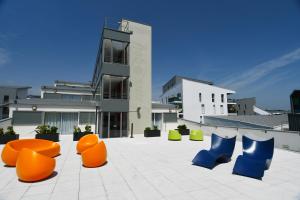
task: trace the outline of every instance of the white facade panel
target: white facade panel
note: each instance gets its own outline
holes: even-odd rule
[[[236,93],[233,91],[225,89],[215,86],[188,80],[182,79],[182,87],[183,95],[182,93],[183,103],[183,115],[184,119],[196,122],[201,122],[201,115],[202,117],[202,123],[205,116],[209,116],[228,115],[227,100],[227,93]],[[224,95],[224,99],[222,103],[222,95]],[[201,92],[201,99],[198,97]],[[214,103],[213,100],[213,95],[214,93]]]

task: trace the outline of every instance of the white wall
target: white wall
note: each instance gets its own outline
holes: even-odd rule
[[[130,36],[129,56],[130,70],[130,75],[129,80],[132,84],[132,87],[130,87],[129,106],[129,130],[132,122],[134,125],[134,132],[143,134],[145,127],[151,127],[151,115],[152,85],[152,30],[151,26],[146,25],[125,20],[122,20],[122,24],[128,24],[128,29],[133,32]],[[139,106],[140,108],[140,118],[136,111]]]
[[[183,111],[184,119],[196,122],[200,122],[200,116],[209,116],[228,115],[227,100],[227,93],[236,93],[233,91],[225,89],[215,86],[188,80],[183,79],[182,83],[182,87],[183,95],[182,93],[183,103]],[[203,115],[201,106],[203,103],[205,106],[205,112]],[[216,94],[215,95],[215,102],[212,102],[212,93]],[[224,94],[224,103],[221,102],[221,94]],[[201,103],[199,100],[199,93],[201,93],[202,97]],[[220,106],[223,105],[224,112],[222,114]],[[215,113],[213,105],[215,105]]]

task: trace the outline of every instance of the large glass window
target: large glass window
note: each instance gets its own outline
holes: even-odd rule
[[[104,75],[102,81],[103,79],[103,98],[106,99],[127,99],[128,97],[128,78],[126,77],[121,77],[106,75]]]
[[[113,55],[113,63],[117,63],[124,64],[125,60],[125,50],[122,42],[114,41],[112,41]]]
[[[111,42],[112,44],[111,40],[107,39],[105,39],[103,40],[104,56],[104,62],[111,62],[112,60],[112,46]]]
[[[95,122],[95,113],[93,112],[80,112],[79,119],[79,124],[94,124]]]
[[[128,64],[128,44],[127,42],[113,41],[115,40],[105,39],[103,41],[103,58],[104,62],[112,63],[127,64]]]

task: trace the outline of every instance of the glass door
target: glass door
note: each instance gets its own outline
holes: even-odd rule
[[[109,126],[110,128],[109,137],[121,137],[121,125],[120,127],[121,123],[121,113],[117,112],[110,112],[110,126]]]

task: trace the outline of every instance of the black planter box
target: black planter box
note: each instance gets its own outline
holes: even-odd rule
[[[144,137],[160,137],[161,134],[160,130],[144,130]]]
[[[180,134],[183,135],[189,135],[190,133],[190,129],[179,129],[181,130],[177,129],[175,130],[178,130]]]
[[[10,141],[17,140],[19,139],[19,134],[3,134],[5,135],[1,135],[0,138],[0,144],[5,144]]]
[[[35,137],[37,139],[42,139],[51,141],[56,142],[60,141],[59,140],[59,133],[49,133],[45,134],[36,134]]]
[[[89,134],[93,134],[93,132],[82,132],[78,133],[73,133],[73,141],[77,141],[82,137]]]

